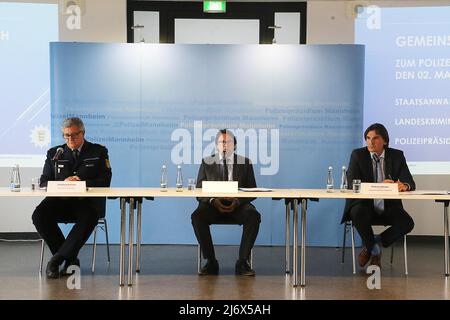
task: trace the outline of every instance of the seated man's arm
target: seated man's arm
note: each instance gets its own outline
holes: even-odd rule
[[[54,166],[51,159],[52,159],[53,155],[52,149],[51,149],[47,151],[47,154],[42,174],[40,180],[40,187],[46,187],[48,181],[52,181],[55,180],[54,171]]]
[[[206,169],[206,165],[204,162],[204,160],[202,160],[202,163],[199,169],[198,175],[197,178],[197,182],[196,186],[197,188],[201,188],[202,186],[202,181],[207,181]],[[211,204],[211,202],[213,199],[209,197],[197,197],[197,200],[201,203]]]
[[[98,166],[98,170],[97,174],[93,177],[88,177],[85,179],[87,187],[109,187],[111,182],[112,172],[109,160],[108,151],[106,147],[102,147],[100,152]],[[79,178],[83,181],[82,177]]]
[[[238,187],[251,188],[256,188],[257,186],[253,168],[253,166],[250,160],[247,160],[249,161],[245,164],[246,170],[245,169],[246,175],[244,182],[245,181],[244,185]],[[257,198],[238,198],[238,206],[249,203]]]
[[[349,189],[353,189],[353,180],[356,179],[360,179],[364,183],[359,165],[359,158],[356,151],[353,151],[351,154],[350,160],[347,172],[347,178]]]
[[[400,190],[403,191],[413,191],[416,189],[416,185],[414,180],[411,174],[409,169],[405,158],[403,152],[401,152],[400,166],[398,179],[400,184],[401,183],[406,186],[406,190]]]

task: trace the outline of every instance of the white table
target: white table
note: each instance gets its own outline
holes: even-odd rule
[[[162,191],[158,188],[111,188],[111,195],[108,197],[121,197],[121,212],[122,222],[125,217],[125,197],[129,203],[129,237],[128,246],[129,250],[128,261],[128,278],[127,280],[128,286],[132,286],[133,282],[132,274],[133,270],[133,243],[134,239],[133,234],[134,217],[133,216],[135,203],[137,202],[137,224],[136,222],[137,234],[136,267],[137,272],[140,268],[140,249],[141,227],[141,198],[146,198],[150,199],[159,198],[185,198],[208,197],[225,197],[248,198],[265,198],[288,199],[293,200],[293,204],[294,217],[298,215],[298,192],[294,189],[274,189],[270,192],[244,192],[240,191],[237,193],[204,193],[201,189],[191,190],[184,189],[180,192],[174,188],[170,188],[166,191]],[[286,211],[286,271],[289,272],[289,220],[288,211],[291,207],[287,206]],[[124,254],[124,226],[121,229],[121,255],[120,278],[119,282],[122,287],[124,284],[124,262],[123,258]],[[293,259],[293,269],[297,269],[297,260]],[[296,241],[296,236],[294,233],[294,241]]]
[[[31,190],[31,188],[23,188],[18,192],[14,192],[7,188],[0,188],[0,197],[40,197],[38,198],[50,197],[117,197],[121,198],[121,226],[120,259],[120,282],[123,283],[125,243],[125,224],[126,222],[124,200],[122,197],[128,196],[126,190],[120,190],[112,188],[89,188],[87,192],[47,192],[41,189],[37,190]],[[130,230],[132,234],[132,228],[130,224]]]
[[[133,262],[134,230],[134,210],[135,202],[137,202],[137,255],[136,264],[139,271],[140,252],[141,218],[141,208],[142,198],[154,199],[155,197],[162,198],[184,198],[207,197],[226,197],[249,198],[269,198],[292,199],[298,198],[298,192],[294,189],[281,189],[270,192],[239,192],[235,194],[225,193],[203,193],[200,188],[192,191],[185,189],[180,192],[174,188],[170,188],[166,191],[162,191],[158,188],[114,188],[89,188],[87,192],[47,192],[44,190],[39,190],[33,191],[29,188],[24,188],[19,192],[13,192],[8,188],[0,188],[0,197],[95,197],[120,198],[121,223],[120,240],[120,249],[119,282],[120,286],[124,286],[125,272],[125,249],[126,211],[126,202],[129,202],[129,214],[128,264],[128,285],[132,286]],[[289,235],[287,230],[286,253],[286,266],[289,267],[289,251],[288,249]],[[294,217],[298,215],[298,202],[294,199]],[[295,259],[293,269],[297,268]],[[287,217],[287,229],[289,229]],[[295,234],[294,241],[296,241]]]
[[[354,193],[350,190],[346,192],[340,192],[340,190],[335,190],[332,192],[327,192],[327,190],[315,189],[296,189],[295,192],[298,192],[298,197],[301,202],[301,240],[301,247],[300,286],[305,286],[305,255],[306,223],[307,201],[309,199],[389,199],[412,200],[431,200],[444,203],[444,238],[445,248],[444,250],[445,260],[444,264],[445,276],[449,276],[449,247],[448,238],[449,234],[448,213],[448,208],[450,199],[450,195],[446,194],[423,194],[426,193],[432,193],[432,191],[420,190],[409,192],[402,192],[397,195],[388,195],[384,194],[371,195],[359,193]],[[294,237],[293,258],[295,262],[298,258],[298,243],[295,239],[297,238],[298,230],[297,213],[294,211]],[[294,264],[293,270],[294,274],[294,286],[298,286],[297,275],[298,271],[297,264]]]
[[[152,199],[156,197],[165,198],[225,197],[249,198],[270,198],[289,199],[293,204],[293,222],[294,226],[293,245],[293,285],[298,287],[298,200],[302,203],[301,222],[301,246],[300,285],[305,287],[305,265],[307,200],[312,199],[390,199],[413,200],[431,200],[444,203],[444,210],[445,276],[449,276],[450,272],[448,235],[449,237],[448,208],[450,200],[450,195],[444,195],[432,194],[424,195],[427,191],[404,192],[397,195],[378,195],[356,194],[352,192],[341,192],[335,189],[332,193],[319,189],[275,189],[271,192],[239,192],[235,194],[225,193],[203,193],[200,188],[190,192],[184,188],[182,192],[177,192],[174,188],[170,188],[164,193],[158,188],[89,188],[88,192],[78,193],[54,192],[50,193],[40,190],[33,191],[29,188],[24,188],[19,192],[13,192],[6,188],[0,188],[0,197],[105,197],[109,198],[113,197],[120,198],[121,220],[120,253],[119,284],[124,286],[125,268],[125,244],[126,210],[125,203],[128,198],[130,204],[129,208],[128,275],[128,285],[132,286],[134,227],[134,205],[135,199],[144,198]],[[140,236],[140,206],[138,206],[138,239]],[[286,223],[286,239],[288,244],[289,238],[288,217]],[[288,258],[290,256],[286,248],[287,267],[289,263]],[[140,246],[140,238],[137,245]],[[286,212],[291,209],[286,208]]]

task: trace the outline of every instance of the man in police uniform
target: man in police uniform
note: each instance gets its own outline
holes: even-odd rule
[[[71,265],[79,265],[78,252],[88,239],[97,224],[98,219],[105,216],[105,198],[78,198],[46,197],[36,208],[32,216],[33,224],[52,252],[53,256],[47,264],[46,273],[48,278],[58,278],[61,274],[65,274],[67,269]],[[108,156],[108,150],[103,146],[89,142],[84,139],[85,128],[81,118],[68,118],[63,121],[62,132],[66,144],[54,147],[48,150],[43,172],[41,176],[41,187],[45,187],[48,181],[86,181],[87,187],[109,187],[112,174]],[[75,223],[66,239],[57,223]],[[64,268],[60,274],[59,266],[64,262]]]

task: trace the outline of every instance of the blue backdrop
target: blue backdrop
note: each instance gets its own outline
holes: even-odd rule
[[[85,122],[87,140],[108,146],[113,172],[112,186],[136,186],[159,187],[160,166],[167,163],[169,174],[169,186],[175,186],[176,165],[181,163],[185,180],[190,177],[196,177],[201,157],[212,153],[212,138],[220,127],[233,129],[238,137],[238,153],[250,157],[253,162],[258,186],[278,188],[324,188],[328,165],[335,167],[335,187],[339,187],[341,165],[348,165],[350,151],[361,144],[364,78],[364,46],[356,45],[309,46],[291,45],[196,45],[140,44],[51,43],[51,63],[52,144],[64,143],[60,131],[61,120],[68,116],[80,116]],[[196,199],[157,199],[143,204],[143,243],[196,244],[189,217],[197,205]],[[344,202],[340,200],[325,200],[309,206],[307,245],[337,246],[342,236],[342,227],[339,223]],[[284,202],[260,199],[253,202],[263,216],[257,245],[280,245],[284,243]],[[109,201],[107,214],[112,242],[119,242],[119,201]],[[213,228],[213,238],[218,243],[239,243],[241,229],[234,227]]]
[[[365,98],[364,127],[376,122],[383,123],[389,131],[391,147],[401,149],[405,154],[409,167],[413,174],[450,174],[450,119],[449,115],[450,99],[449,91],[450,85],[450,26],[448,22],[450,17],[450,6],[438,6],[440,7],[378,8],[380,17],[380,29],[375,29],[367,25],[367,19],[355,19],[355,42],[366,45],[365,82],[366,91]]]

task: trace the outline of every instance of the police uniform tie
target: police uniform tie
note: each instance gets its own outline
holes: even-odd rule
[[[72,152],[75,165],[78,161],[78,156],[79,150],[77,149],[76,149],[72,150]]]

